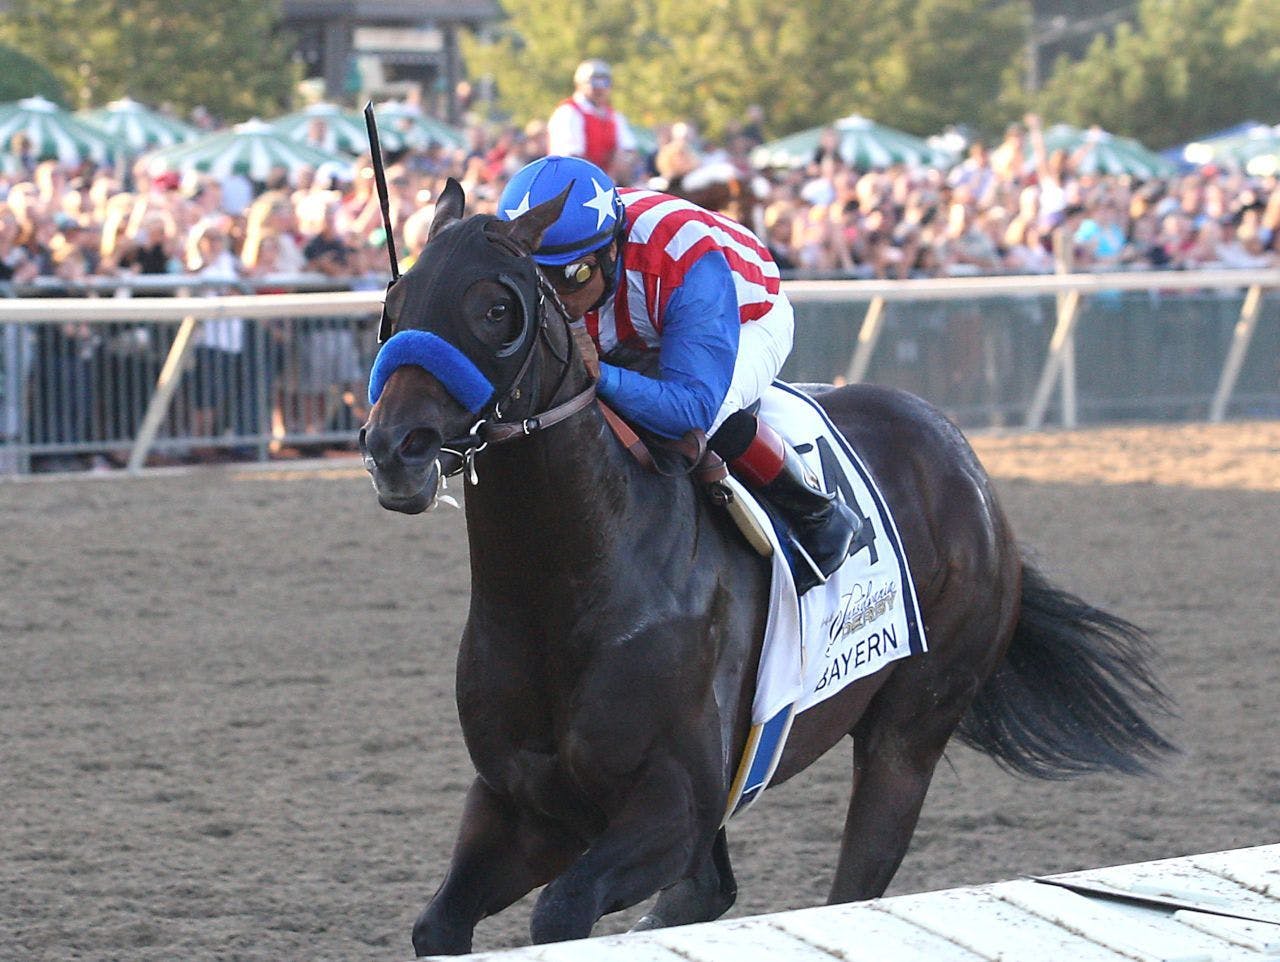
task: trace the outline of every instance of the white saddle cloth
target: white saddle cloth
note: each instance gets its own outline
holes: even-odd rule
[[[759,517],[773,545],[770,605],[752,712],[752,733],[730,795],[726,818],[751,804],[771,779],[794,717],[894,661],[927,650],[916,595],[896,526],[868,469],[811,397],[789,386],[777,382],[763,395],[759,415],[797,450],[829,491],[836,491],[863,520],[862,544],[828,580],[797,599],[793,576],[779,538],[767,514],[741,484],[728,478],[737,496]]]

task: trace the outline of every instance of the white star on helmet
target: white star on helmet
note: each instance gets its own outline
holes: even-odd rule
[[[509,219],[514,220],[530,210],[530,192],[527,191],[515,209],[506,209],[504,212]]]
[[[613,204],[614,193],[613,189],[605,189],[592,177],[592,184],[596,195],[590,200],[584,202],[582,206],[596,211],[597,221],[596,229],[599,230],[604,224],[607,219],[611,219],[615,216]]]

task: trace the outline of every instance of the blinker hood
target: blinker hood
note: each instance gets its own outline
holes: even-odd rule
[[[375,403],[394,368],[414,363],[438,378],[459,403],[475,414],[498,393],[504,394],[512,388],[534,340],[533,334],[538,314],[538,276],[535,262],[492,226],[500,222],[494,216],[475,216],[448,226],[429,241],[411,269],[394,282],[387,295],[385,331],[399,330],[386,340],[375,359],[370,378],[370,402]],[[517,300],[521,329],[514,339],[496,348],[477,337],[461,311],[463,296],[474,283],[486,279],[505,286]]]

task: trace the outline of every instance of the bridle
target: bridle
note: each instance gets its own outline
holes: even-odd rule
[[[441,477],[452,477],[466,469],[468,480],[474,485],[479,483],[474,458],[487,447],[528,436],[557,424],[587,407],[596,397],[595,381],[591,382],[583,391],[543,412],[512,422],[502,420],[502,405],[520,399],[523,382],[531,367],[538,339],[544,342],[549,352],[562,363],[557,385],[549,397],[555,398],[567,379],[575,347],[572,336],[568,337],[568,350],[562,358],[548,338],[546,304],[550,302],[568,330],[573,321],[563,303],[538,266],[533,263],[538,297],[536,306],[530,302],[528,291],[510,276],[501,273],[496,280],[514,295],[521,308],[523,330],[514,343],[498,352],[498,357],[514,355],[523,345],[526,351],[517,372],[506,387],[495,390],[496,400],[486,407],[467,435],[444,441],[441,452],[457,460],[456,466],[441,466]],[[363,108],[371,150],[371,158],[385,231],[391,274],[388,289],[400,280],[399,261],[395,251],[385,174],[372,101]],[[532,259],[532,255],[504,234],[487,229],[483,232],[488,240],[514,257]],[[392,336],[394,326],[384,304],[377,340],[380,346]]]
[[[504,421],[502,407],[521,398],[525,379],[531,368],[539,339],[562,365],[555,388],[549,396],[555,398],[567,380],[573,355],[573,337],[568,338],[569,349],[562,357],[551,342],[548,332],[548,303],[568,329],[572,321],[560,297],[536,265],[537,304],[532,302],[526,289],[508,275],[500,274],[496,280],[514,295],[521,308],[523,323],[521,335],[503,352],[513,354],[524,347],[525,352],[520,366],[508,385],[495,391],[495,399],[484,411],[466,435],[445,440],[440,450],[458,460],[456,466],[441,466],[442,477],[452,477],[466,470],[468,480],[474,485],[479,483],[475,457],[487,447],[526,437],[557,424],[584,409],[595,399],[596,392],[594,380],[582,391],[544,411],[513,421]],[[488,240],[514,256],[531,258],[530,254],[503,234],[490,230],[485,232]]]

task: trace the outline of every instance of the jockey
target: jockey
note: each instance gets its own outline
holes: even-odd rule
[[[552,113],[547,123],[548,154],[582,157],[615,176],[631,163],[636,146],[635,137],[625,118],[611,107],[612,73],[609,64],[601,60],[585,60],[577,68],[574,75],[574,94],[560,103]]]
[[[695,429],[707,433],[710,446],[750,488],[782,512],[819,576],[797,580],[801,592],[824,580],[844,561],[859,523],[851,509],[821,486],[794,449],[750,410],[777,375],[791,349],[794,322],[791,304],[780,289],[778,268],[764,245],[742,225],[673,196],[643,189],[618,189],[600,168],[580,158],[549,156],[527,165],[513,176],[498,202],[498,217],[508,221],[570,189],[561,216],[544,234],[534,257],[575,322],[576,335],[602,398],[630,420],[658,434],[675,438]]]

